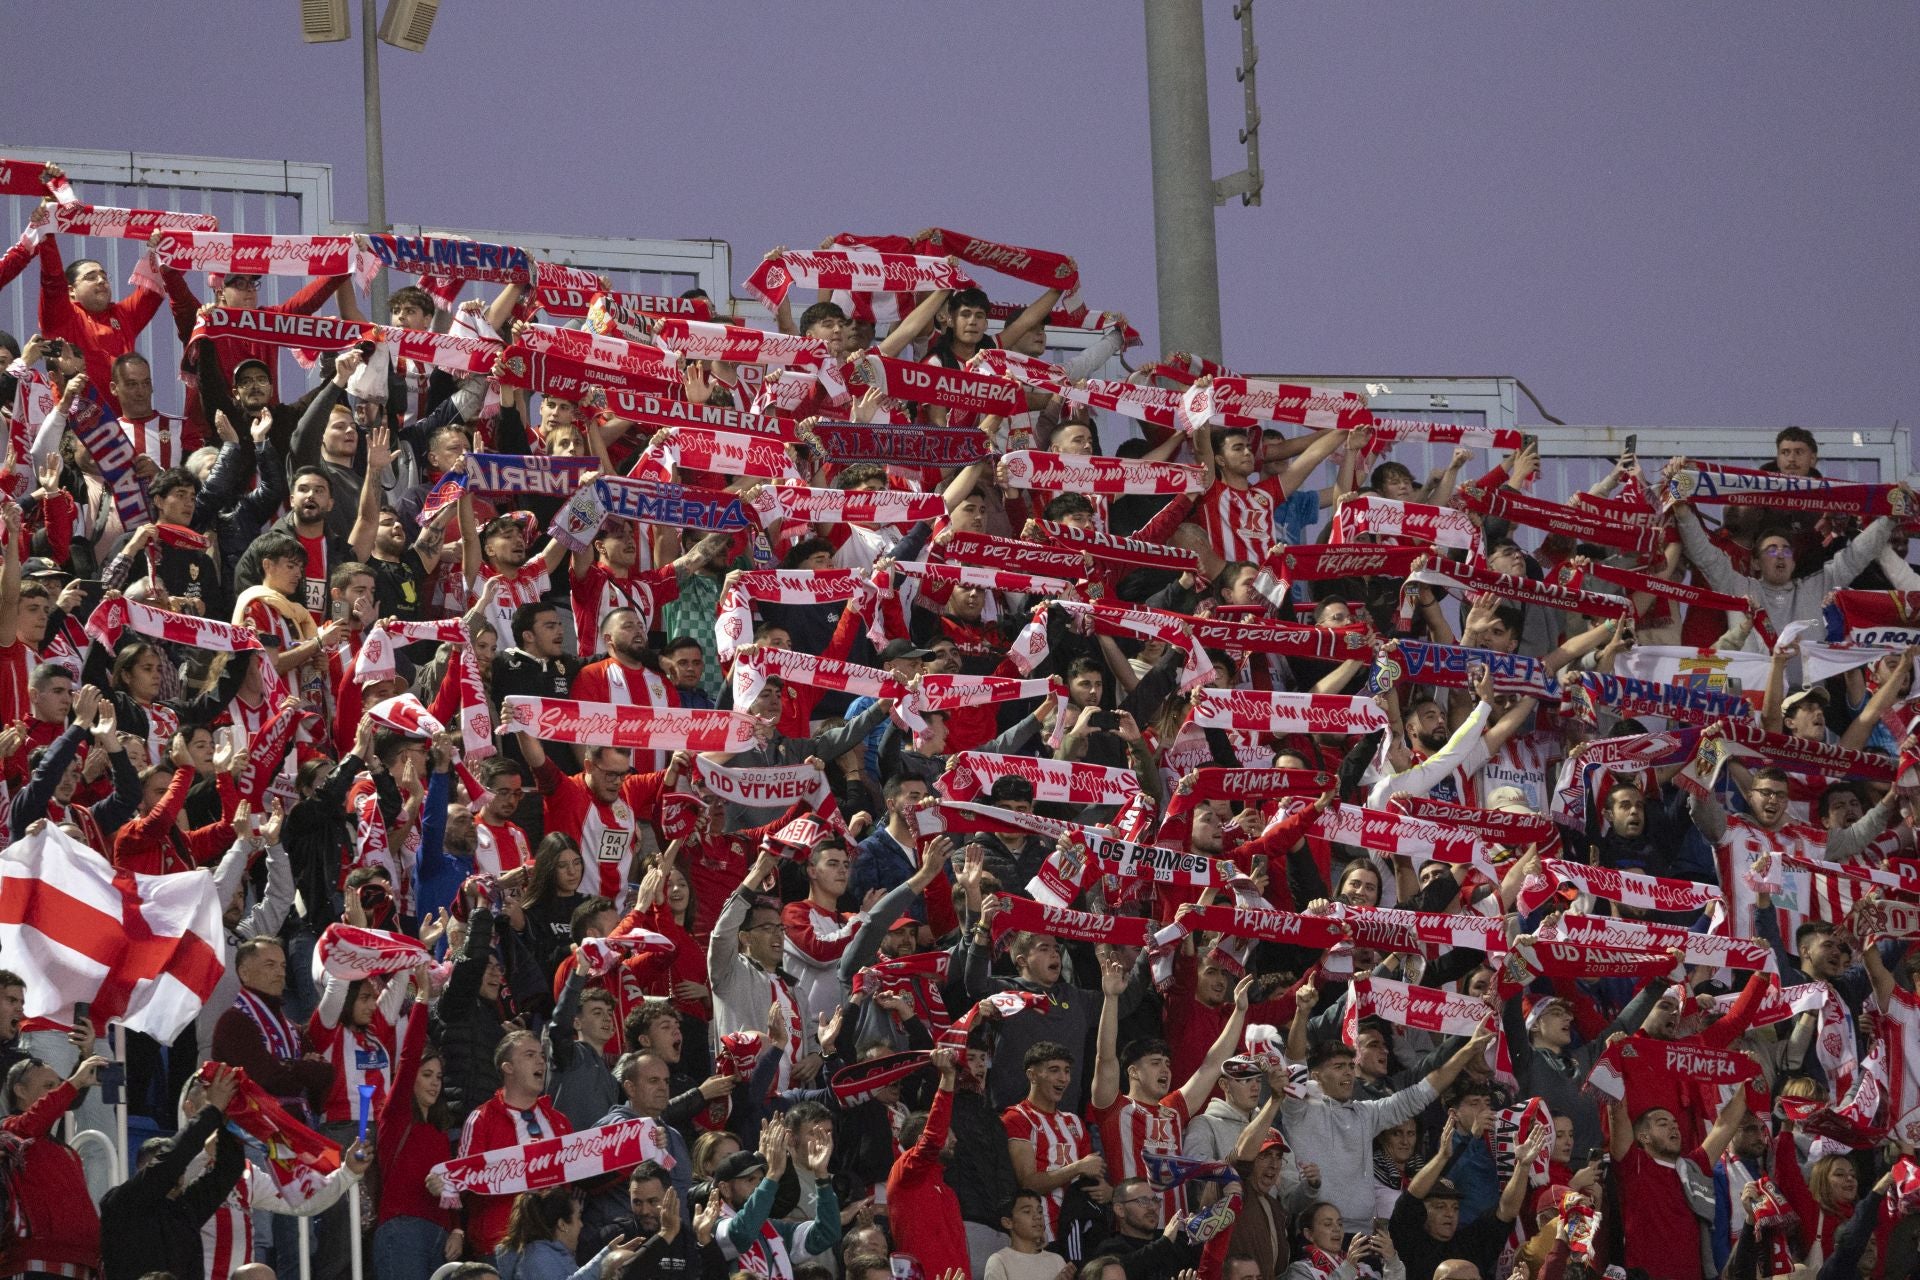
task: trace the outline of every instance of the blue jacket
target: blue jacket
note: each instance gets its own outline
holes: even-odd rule
[[[573,1254],[556,1239],[532,1243],[522,1250],[497,1250],[494,1256],[495,1265],[502,1280],[598,1280],[605,1248],[584,1265],[576,1265]]]
[[[848,893],[856,903],[863,900],[871,889],[890,890],[906,882],[913,875],[915,864],[908,851],[882,826],[858,845]],[[925,906],[917,902],[907,911],[918,919],[924,919]]]

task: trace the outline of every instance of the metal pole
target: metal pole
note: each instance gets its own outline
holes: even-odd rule
[[[360,28],[362,37],[367,211],[370,233],[382,233],[388,230],[385,195],[383,134],[378,56],[378,23],[375,0],[362,0]],[[374,277],[371,287],[371,319],[379,324],[387,321],[387,282],[383,271]]]
[[[1202,0],[1145,0],[1147,69],[1159,330],[1162,351],[1183,351],[1220,360],[1222,348]]]

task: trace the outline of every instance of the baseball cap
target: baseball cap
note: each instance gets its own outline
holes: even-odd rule
[[[1823,685],[1816,684],[1803,687],[1787,695],[1781,705],[1782,716],[1787,716],[1792,714],[1797,707],[1809,699],[1815,700],[1823,707],[1829,707],[1831,702],[1830,695]]]
[[[1264,1074],[1257,1060],[1247,1055],[1235,1055],[1224,1062],[1221,1069],[1222,1074],[1228,1078],[1242,1080],[1259,1078]]]
[[[933,656],[932,651],[917,647],[905,639],[894,639],[886,644],[879,653],[879,660],[883,662],[904,659],[919,659],[924,660]]]
[[[24,562],[21,569],[22,577],[52,576],[67,577],[67,571],[49,557],[32,557]]]
[[[250,366],[257,366],[271,375],[271,369],[265,361],[257,358],[248,358],[242,360],[233,368],[232,379],[237,382],[241,372]]]
[[[739,1150],[728,1155],[715,1167],[712,1177],[715,1182],[729,1181],[746,1176],[768,1167],[768,1160],[756,1150]]]

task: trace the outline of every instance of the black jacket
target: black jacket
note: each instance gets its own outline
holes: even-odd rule
[[[226,1129],[224,1113],[211,1105],[204,1107],[174,1140],[171,1149],[122,1184],[108,1190],[101,1204],[103,1274],[106,1280],[132,1280],[159,1270],[184,1277],[203,1273],[200,1229],[231,1193],[245,1169],[244,1151],[238,1139]],[[218,1134],[214,1163],[176,1198],[170,1195],[209,1137]]]
[[[467,938],[455,962],[446,988],[435,1007],[433,1017],[433,1039],[441,1048],[444,1061],[444,1093],[456,1124],[460,1124],[499,1087],[498,1073],[493,1064],[493,1053],[503,1035],[505,1019],[496,1004],[481,997],[480,989],[492,950],[495,916],[490,907],[480,906],[469,917]]]
[[[355,753],[342,757],[328,781],[308,797],[295,803],[283,827],[283,840],[295,878],[302,921],[317,933],[339,918],[334,906],[340,868],[352,847],[353,833],[344,798],[366,765]]]

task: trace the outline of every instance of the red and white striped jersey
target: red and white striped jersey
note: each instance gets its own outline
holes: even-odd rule
[[[1887,1076],[1892,1106],[1889,1114],[1895,1127],[1895,1135],[1902,1141],[1909,1140],[1920,1109],[1920,997],[1895,984],[1890,1005],[1882,1012],[1890,1031],[1882,1031],[1881,1036],[1887,1048]]]
[[[1091,1114],[1100,1130],[1109,1183],[1115,1185],[1127,1179],[1150,1178],[1146,1154],[1177,1156],[1182,1154],[1185,1124],[1190,1119],[1184,1097],[1177,1089],[1155,1103],[1143,1103],[1123,1093],[1108,1109],[1095,1108]],[[1175,1188],[1161,1194],[1161,1225],[1173,1215],[1185,1212],[1184,1188]]]
[[[1210,543],[1222,558],[1229,561],[1261,561],[1276,539],[1275,520],[1277,512],[1288,496],[1281,487],[1277,477],[1266,477],[1244,489],[1237,489],[1218,479],[1200,498],[1195,509],[1195,516],[1207,533]]]
[[[120,426],[136,454],[150,457],[163,469],[182,467],[189,452],[184,419],[156,412],[144,419],[120,418]]]
[[[1086,1157],[1090,1152],[1087,1130],[1080,1116],[1071,1113],[1039,1110],[1026,1100],[1003,1112],[1002,1122],[1010,1141],[1025,1141],[1033,1146],[1035,1171],[1044,1172],[1062,1168]],[[1048,1192],[1045,1199],[1047,1238],[1050,1242],[1057,1232],[1064,1201],[1064,1185]]]
[[[618,577],[597,562],[582,576],[574,580],[571,590],[576,629],[580,640],[579,649],[582,655],[601,653],[599,628],[603,619],[617,608],[631,608],[639,615],[644,630],[653,631],[660,606],[679,598],[677,578],[672,568],[642,570],[626,577]]]
[[[526,833],[515,822],[496,826],[476,821],[475,867],[477,871],[498,876],[517,867],[530,865],[534,859]]]
[[[1503,787],[1515,787],[1523,793],[1527,806],[1536,813],[1545,813],[1556,763],[1565,753],[1559,733],[1541,730],[1527,735],[1515,735],[1504,744],[1499,754],[1485,764],[1474,779],[1474,803],[1485,806],[1493,792]]]
[[[1826,832],[1812,825],[1788,821],[1775,830],[1766,830],[1745,814],[1728,814],[1724,833],[1716,845],[1716,865],[1719,881],[1727,895],[1733,936],[1754,937],[1752,920],[1758,893],[1748,883],[1748,872],[1762,855],[1772,852],[1813,862],[1825,862]],[[1780,934],[1790,952],[1795,950],[1794,935],[1803,917],[1799,911],[1778,906]]]
[[[513,633],[511,623],[513,614],[519,607],[540,600],[552,589],[551,578],[542,561],[535,561],[514,571],[503,573],[489,564],[481,564],[480,578],[469,583],[470,599],[477,598],[484,580],[490,578],[499,580],[500,585],[487,611],[487,620],[495,627],[501,650],[518,645],[519,637]]]

